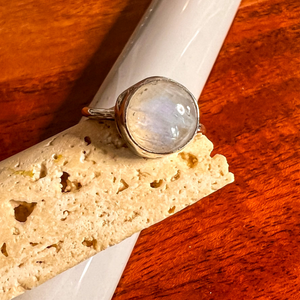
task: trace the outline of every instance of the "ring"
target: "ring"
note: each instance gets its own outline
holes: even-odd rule
[[[179,83],[166,77],[154,76],[143,80],[130,87],[120,94],[114,107],[106,109],[86,107],[82,109],[82,114],[87,117],[91,117],[109,120],[115,120],[118,131],[129,147],[139,156],[150,158],[156,158],[175,153],[183,149],[194,137],[200,129],[199,118],[199,110],[197,102],[192,93],[185,87]]]

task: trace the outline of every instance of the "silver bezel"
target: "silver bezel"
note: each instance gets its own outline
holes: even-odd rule
[[[149,77],[135,84],[119,95],[115,107],[115,117],[117,128],[120,134],[124,139],[129,147],[138,155],[143,157],[152,158],[156,158],[161,157],[175,153],[180,151],[193,140],[198,131],[200,118],[199,109],[197,101],[191,92],[185,87],[179,83],[171,79],[165,77],[159,76],[152,76],[154,77]],[[171,82],[179,87],[183,89],[190,95],[197,113],[197,121],[196,126],[193,130],[194,130],[193,134],[188,142],[183,146],[170,152],[164,153],[155,153],[143,148],[139,146],[131,135],[128,129],[126,122],[126,118],[127,108],[130,101],[135,92],[143,86],[154,81],[164,81]]]

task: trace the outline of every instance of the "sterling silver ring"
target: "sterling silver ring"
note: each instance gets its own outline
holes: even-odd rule
[[[116,121],[115,122],[119,133],[133,152],[140,156],[150,158],[156,158],[175,153],[181,150],[189,143],[200,130],[199,117],[199,110],[197,102],[192,93],[185,87],[179,83],[171,79],[158,76],[147,78],[130,87],[120,94],[114,107],[106,109],[86,107],[82,109],[83,116]]]

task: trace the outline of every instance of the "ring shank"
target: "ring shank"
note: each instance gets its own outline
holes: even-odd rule
[[[82,115],[86,116],[87,117],[97,117],[98,119],[115,120],[115,111],[114,107],[106,109],[104,108],[96,108],[84,107],[82,110]]]

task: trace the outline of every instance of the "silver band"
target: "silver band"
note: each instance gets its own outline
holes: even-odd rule
[[[115,118],[115,111],[114,107],[110,108],[98,108],[84,107],[82,110],[82,114],[87,117],[95,117],[99,119],[114,120]]]

